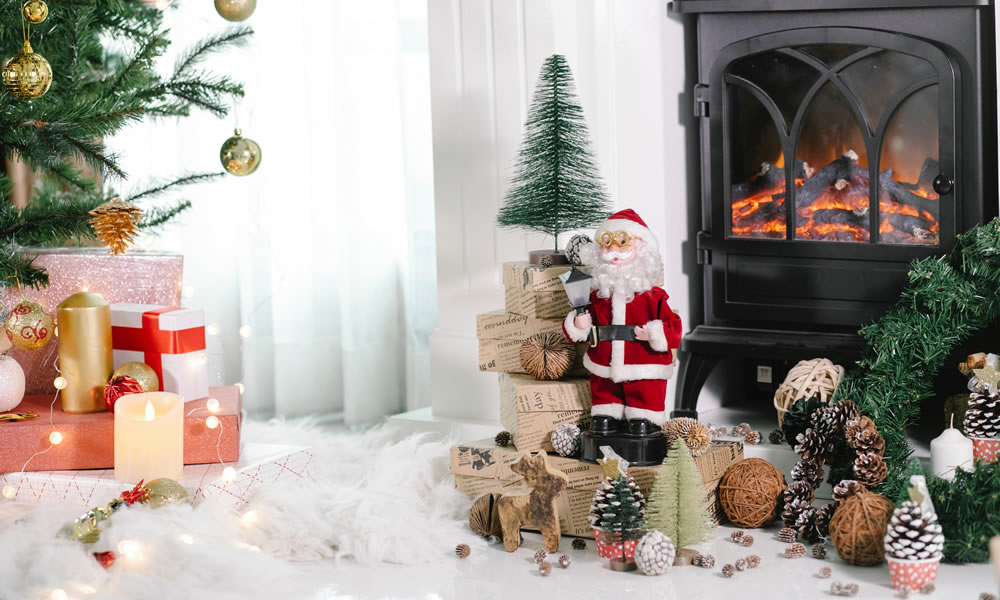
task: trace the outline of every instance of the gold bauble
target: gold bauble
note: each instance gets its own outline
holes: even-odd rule
[[[251,139],[242,137],[241,130],[236,128],[233,136],[225,141],[220,151],[220,160],[225,169],[230,173],[237,176],[244,176],[249,175],[256,171],[260,164],[262,156],[260,146]]]
[[[24,17],[32,24],[36,25],[45,21],[48,15],[49,10],[47,4],[41,0],[29,0],[23,4]]]
[[[37,350],[45,346],[51,339],[54,333],[53,320],[39,304],[26,300],[22,300],[10,312],[4,326],[7,337],[15,347],[25,350]]]
[[[13,56],[4,63],[0,76],[4,86],[15,98],[23,100],[31,100],[39,98],[47,92],[52,81],[52,70],[47,60],[39,54],[34,53],[28,41],[25,41],[21,52]]]
[[[236,22],[245,20],[252,15],[256,7],[256,0],[215,0],[215,7],[219,15],[225,19],[231,21]]]
[[[135,361],[124,364],[114,371],[112,378],[123,376],[128,376],[133,378],[141,385],[143,392],[156,392],[160,391],[160,383],[156,373],[153,368],[142,362]]]
[[[185,488],[175,480],[164,478],[159,478],[144,484],[143,488],[149,492],[148,496],[144,503],[156,508],[182,501],[188,499],[188,494]]]

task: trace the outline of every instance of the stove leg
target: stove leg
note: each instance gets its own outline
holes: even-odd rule
[[[680,360],[680,368],[678,378],[678,389],[675,404],[675,408],[671,413],[671,418],[688,417],[697,419],[698,415],[696,408],[700,392],[708,377],[720,360],[720,356],[702,354],[698,353],[684,352]]]

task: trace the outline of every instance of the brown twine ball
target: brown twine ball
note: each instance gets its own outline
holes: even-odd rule
[[[750,458],[739,462],[729,467],[723,476],[718,490],[719,500],[728,519],[736,525],[746,528],[759,528],[777,518],[781,496],[786,487],[784,476],[776,467],[767,461],[759,458]]]
[[[779,429],[783,425],[784,414],[797,399],[807,399],[817,395],[822,403],[830,402],[844,372],[844,368],[824,358],[819,358],[810,360],[800,361],[790,370],[782,384],[777,388],[774,398],[774,405],[777,411]]]
[[[575,348],[562,334],[554,332],[549,332],[533,335],[526,339],[520,347],[520,363],[527,373],[536,379],[543,380],[555,380],[563,376],[571,368],[575,355]]]
[[[860,566],[869,566],[881,563],[884,559],[884,538],[894,507],[893,503],[883,496],[870,492],[864,492],[851,496],[843,501],[834,513],[829,526],[831,538],[838,556],[847,563]]]
[[[494,536],[498,536],[502,534],[501,525],[497,509],[497,501],[501,495],[499,494],[484,494],[476,499],[471,506],[469,513],[469,524],[471,529],[477,534],[483,537]]]

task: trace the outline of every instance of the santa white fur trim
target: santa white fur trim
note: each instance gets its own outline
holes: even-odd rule
[[[625,408],[624,404],[597,404],[592,405],[591,414],[593,416],[605,416],[617,419],[622,419],[625,412]]]
[[[668,379],[672,377],[674,369],[674,364],[665,365],[661,364],[614,365],[610,366],[599,365],[592,360],[589,355],[585,355],[583,362],[586,369],[591,373],[597,376],[612,380],[617,383],[629,381],[652,379]],[[611,343],[620,343],[624,345],[624,341]]]
[[[581,329],[576,327],[574,321],[577,313],[574,309],[567,316],[563,324],[565,330],[572,341],[580,343],[588,341],[590,329]]]
[[[622,230],[631,236],[640,238],[656,252],[658,252],[658,243],[655,237],[649,229],[633,221],[626,219],[610,219],[605,221],[596,228],[594,239],[598,240],[601,234],[605,232],[614,233]]]
[[[650,338],[648,342],[652,349],[661,352],[666,352],[670,350],[668,343],[666,339],[662,320],[651,320],[646,325],[646,329],[649,334]]]
[[[666,411],[653,411],[632,407],[625,407],[625,418],[629,420],[640,419],[647,419],[656,425],[661,426],[666,422]]]

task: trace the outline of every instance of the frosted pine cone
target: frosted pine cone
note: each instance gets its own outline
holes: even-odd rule
[[[833,424],[836,431],[840,431],[844,430],[849,422],[861,417],[860,411],[855,403],[851,401],[844,401],[831,406],[831,413],[827,417]]]
[[[538,568],[541,576],[547,576],[551,574],[552,568],[552,564],[546,561],[542,561],[544,562],[539,563]]]
[[[733,564],[727,564],[722,567],[721,572],[722,576],[728,578],[733,576],[735,570]]]
[[[676,439],[682,439],[687,446],[692,456],[696,457],[706,453],[710,446],[712,437],[709,428],[694,419],[683,417],[667,420],[662,427],[666,436],[668,449]]]
[[[805,555],[806,551],[806,547],[800,543],[795,543],[786,547],[784,551],[784,555],[788,558],[799,558]]]
[[[821,462],[827,451],[829,444],[815,429],[810,428],[796,436],[796,444],[794,450],[801,459],[810,460]]]
[[[791,527],[784,527],[779,530],[777,536],[778,540],[784,543],[789,544],[794,543],[797,539],[797,533],[795,529]]]
[[[817,559],[822,560],[826,558],[826,549],[825,544],[821,543],[813,545],[811,549],[812,554],[813,558]]]
[[[744,558],[740,558],[735,561],[734,566],[736,570],[742,572],[747,568],[747,560]]]
[[[849,445],[854,449],[854,440],[858,438],[859,434],[863,431],[871,431],[877,433],[877,429],[873,421],[865,416],[849,421],[845,429],[845,435]]]
[[[744,530],[740,529],[740,530],[733,531],[730,535],[730,540],[735,543],[739,543],[742,539],[743,535],[746,534]]]
[[[826,440],[832,440],[835,435],[839,432],[839,412],[829,405],[825,405],[814,411],[810,417],[812,427],[820,437]]]
[[[783,430],[779,429],[774,429],[769,434],[768,439],[771,444],[779,444],[785,441]]]
[[[495,437],[495,444],[500,447],[504,447],[508,446],[511,442],[512,437],[510,433],[506,431],[500,431]]]
[[[572,548],[576,550],[585,550],[587,546],[584,540],[580,538],[575,538],[572,543]]]
[[[824,472],[821,464],[814,460],[808,459],[802,459],[796,463],[792,470],[791,474],[793,481],[801,481],[809,484],[813,489],[817,489],[823,482]]]
[[[675,547],[671,539],[661,532],[654,530],[645,534],[639,541],[635,548],[634,559],[638,568],[643,574],[652,576],[661,575],[667,572],[673,564],[676,553]]]
[[[855,438],[850,441],[850,445],[859,453],[873,453],[882,456],[885,448],[885,441],[877,431],[866,429],[857,433]]]
[[[824,538],[829,537],[829,525],[836,508],[837,504],[827,504],[817,509],[814,526],[818,535]]]
[[[740,423],[732,428],[731,435],[735,437],[745,437],[745,435],[751,431],[751,426],[747,423]]]
[[[455,552],[457,556],[462,559],[467,558],[471,553],[471,549],[469,545],[465,544],[460,544],[456,546]]]
[[[858,585],[853,583],[845,584],[835,581],[831,585],[830,592],[834,595],[853,597],[857,595],[858,591]]]
[[[751,431],[746,434],[744,439],[744,443],[750,445],[756,445],[760,443],[761,439],[761,434],[756,431]]]
[[[799,513],[799,516],[795,524],[799,537],[806,542],[810,543],[814,543],[823,538],[818,533],[815,526],[816,515],[817,511],[814,507],[808,507]]]
[[[867,488],[861,483],[855,480],[843,480],[835,486],[833,490],[833,497],[838,503],[842,503],[848,498],[862,492],[867,491]]]
[[[708,425],[710,436],[713,440],[723,436],[726,436],[728,432],[726,427],[713,424]]]
[[[564,554],[559,557],[558,562],[561,568],[565,569],[570,567],[572,560],[569,555]]]
[[[576,424],[566,423],[555,428],[551,435],[551,441],[553,448],[560,456],[567,457],[572,457],[577,455],[580,450],[581,438],[580,440],[581,430]]]
[[[870,488],[878,485],[884,481],[887,476],[887,466],[883,460],[878,454],[866,453],[857,456],[853,466],[853,470],[856,480]]]
[[[535,562],[540,564],[546,560],[548,556],[548,552],[544,549],[538,549],[534,555]]]
[[[714,568],[715,564],[715,559],[713,555],[704,555],[700,554],[695,556],[692,560],[692,564],[696,566],[709,569]]]
[[[829,567],[823,567],[818,571],[817,576],[821,578],[829,578],[832,574],[832,569]]]
[[[795,528],[801,512],[811,507],[814,500],[814,492],[812,487],[807,482],[795,481],[783,492],[784,507],[782,513],[782,518],[785,526]]]
[[[747,566],[752,569],[756,568],[760,565],[761,559],[758,555],[750,554],[752,555],[747,556]]]
[[[754,540],[753,536],[749,535],[744,535],[741,540],[742,545],[746,547],[749,547],[753,545],[754,541]]]
[[[934,515],[924,515],[920,506],[912,501],[906,501],[898,508],[894,512],[885,537],[885,550],[888,555],[898,559],[907,560],[919,560],[941,557],[944,539],[941,526]]]
[[[989,438],[996,437],[1000,432],[1000,395],[995,392],[991,394],[979,393],[970,394],[970,399],[964,422],[964,431],[969,437]]]

